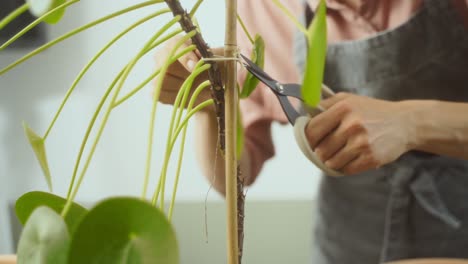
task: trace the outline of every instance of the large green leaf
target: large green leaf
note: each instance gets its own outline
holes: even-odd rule
[[[317,9],[314,19],[308,29],[307,39],[308,41],[308,53],[302,89],[302,96],[306,105],[310,107],[314,107],[318,105],[321,98],[321,90],[325,65],[327,42],[326,8],[324,0],[321,0]]]
[[[27,137],[33,150],[40,165],[47,182],[50,191],[52,191],[52,185],[51,174],[49,168],[45,147],[45,144],[44,139],[37,134],[25,123],[23,123],[24,130]]]
[[[251,56],[251,61],[255,63],[258,66],[263,69],[264,68],[265,50],[265,44],[263,38],[257,34],[254,41]],[[242,88],[242,90],[239,96],[241,98],[247,98],[255,89],[259,83],[259,79],[254,76],[249,72],[248,72]]]
[[[179,263],[178,248],[175,233],[170,223],[162,212],[145,201],[133,198],[111,198],[97,205],[85,216],[75,232],[72,240],[69,257],[69,264],[90,264],[94,263],[105,264],[175,264]]]
[[[65,223],[61,217],[54,210],[44,206],[36,209],[31,215],[23,230],[18,246],[18,263],[31,264],[65,264],[67,260],[67,255],[70,242],[70,237]]]
[[[16,202],[15,208],[16,214],[19,220],[23,225],[27,223],[28,219],[32,213],[35,209],[41,206],[46,206],[54,210],[55,212],[60,214],[64,207],[67,199],[48,193],[44,192],[34,191],[25,194],[19,198]],[[81,219],[87,212],[87,210],[79,204],[73,203],[68,213],[64,219],[71,233],[73,232]]]
[[[67,1],[65,0],[26,0],[29,5],[30,12],[34,15],[34,16],[39,17],[45,14],[55,8],[65,3]],[[50,24],[55,24],[60,21],[60,20],[63,16],[65,12],[65,8],[61,8],[44,18],[44,21]]]

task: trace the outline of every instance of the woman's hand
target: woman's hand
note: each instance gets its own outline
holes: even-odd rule
[[[348,175],[355,174],[380,167],[395,160],[410,149],[411,135],[411,123],[408,113],[411,109],[403,103],[386,101],[344,93],[340,93],[321,102],[321,106],[327,110],[311,119],[306,128],[306,135],[312,148],[327,167],[343,172]]]
[[[195,52],[191,52],[183,56],[177,61],[170,65],[164,77],[163,83],[159,99],[159,101],[165,104],[173,104],[177,96],[179,90],[184,82],[193,70],[194,67],[201,58],[200,54],[196,50]],[[180,37],[176,37],[167,42],[167,44],[155,54],[156,63],[156,67],[159,68],[163,65],[174,46],[180,39]],[[208,73],[206,70],[196,78],[193,84],[191,91],[193,92],[197,86],[208,79]],[[198,104],[206,100],[211,98],[209,89],[204,89],[195,102]],[[187,47],[191,44],[190,41],[180,46],[179,51]],[[223,49],[212,49],[213,54],[218,54],[223,52]],[[155,83],[157,82],[157,78],[161,78],[159,75],[156,79]]]

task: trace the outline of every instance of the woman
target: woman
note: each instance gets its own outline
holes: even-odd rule
[[[329,44],[324,82],[339,94],[334,97],[323,101],[322,106],[327,110],[311,120],[306,129],[310,145],[328,167],[342,171],[349,176],[338,178],[323,176],[319,192],[317,218],[314,234],[313,264],[348,263],[378,263],[398,259],[432,257],[451,257],[468,258],[468,160],[468,0],[382,0],[378,1],[350,0],[328,0],[327,11]],[[239,11],[250,30],[263,36],[267,44],[266,71],[279,80],[286,82],[299,82],[306,52],[303,37],[297,38],[292,25],[270,1],[245,1],[239,1]],[[273,121],[285,123],[286,119],[270,91],[260,87],[241,105],[246,135],[245,151],[240,162],[248,184],[252,183],[266,160],[275,155],[270,130]],[[211,175],[216,143],[216,122],[211,108],[197,115],[198,147],[200,161],[207,175]],[[171,67],[161,101],[168,103],[173,101],[174,92],[198,59],[197,54],[190,54]],[[224,164],[218,163],[215,186],[221,193],[224,189]],[[299,14],[307,13],[310,20],[314,12],[305,12],[301,2],[283,0],[284,4]],[[244,54],[249,54],[249,43],[240,31],[239,36],[241,49]],[[310,1],[310,6],[315,7],[317,1]],[[240,79],[246,76],[242,71]]]

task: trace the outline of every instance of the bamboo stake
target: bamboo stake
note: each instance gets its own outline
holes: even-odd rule
[[[238,99],[237,88],[237,61],[226,61],[225,106],[226,149],[225,153],[226,187],[227,228],[227,264],[239,264],[238,236],[237,209],[237,171],[236,148],[237,103]],[[230,58],[237,56],[237,23],[236,19],[237,11],[237,0],[226,0],[226,21],[225,44],[225,57]]]

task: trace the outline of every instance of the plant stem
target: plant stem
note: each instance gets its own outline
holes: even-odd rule
[[[147,21],[160,15],[166,13],[170,11],[169,9],[163,9],[144,18],[138,21],[123,31],[115,37],[100,50],[87,64],[81,71],[76,78],[67,92],[58,109],[53,119],[45,133],[43,139],[46,140],[50,132],[63,109],[66,103],[80,81],[90,68],[102,55],[106,51],[116,42],[130,31]]]
[[[174,135],[170,145],[172,146],[176,143],[176,139],[177,139],[180,133],[191,117],[196,113],[200,111],[206,107],[211,105],[215,103],[213,99],[209,99],[200,104],[187,114],[175,131],[173,135]],[[157,201],[158,197],[158,193],[160,188],[161,181],[160,181],[156,192],[152,200]]]
[[[49,11],[40,17],[38,18],[14,36],[2,45],[0,47],[0,51],[4,49],[10,45],[19,38],[25,34],[41,22],[45,18],[51,14],[61,9],[63,9],[67,7],[80,1],[81,0],[73,0],[64,3]]]
[[[211,90],[212,97],[215,102],[215,111],[218,123],[220,149],[222,153],[224,153],[225,145],[225,141],[224,137],[225,133],[224,122],[224,87],[221,73],[218,64],[213,61],[207,62],[212,65],[209,71],[209,78],[212,85]],[[188,13],[183,8],[178,0],[164,0],[172,11],[174,15],[180,15],[182,18],[180,22],[182,28],[186,33],[196,29]],[[203,58],[213,58],[213,53],[199,32],[192,37],[192,43],[196,45],[198,50]]]
[[[237,85],[237,61],[226,61],[225,102],[225,117],[226,139],[225,164],[226,186],[227,231],[227,264],[238,264],[241,257],[239,253],[238,235],[237,202],[237,163],[236,146],[237,104],[238,100]],[[238,55],[237,38],[237,25],[236,21],[237,7],[237,0],[226,0],[226,14],[225,57],[231,58]]]
[[[214,101],[213,99],[209,99],[198,105],[189,112],[186,115],[179,126],[177,128],[174,133],[173,140],[172,138],[171,145],[174,145],[178,136],[184,127],[188,122],[193,115],[207,107],[211,105],[213,105]]]
[[[185,143],[187,129],[187,125],[185,125],[182,132],[182,138],[180,147],[177,167],[175,179],[173,188],[173,192],[169,209],[168,216],[169,221],[171,221],[177,192],[180,175],[183,158]],[[210,82],[208,81],[204,81],[206,82],[201,83],[195,90],[188,105],[187,110],[189,113],[192,109],[194,104],[196,99],[197,99],[199,94],[205,89],[210,86]],[[180,124],[180,122],[177,122],[176,124],[177,128]],[[170,149],[172,149],[174,145],[170,145]]]
[[[191,16],[189,17],[193,17],[197,11],[199,7],[203,1],[204,0],[198,0],[192,8],[189,15]]]
[[[123,98],[118,102],[114,104],[114,108],[121,104],[122,103],[137,92],[153,79],[160,73],[161,69],[161,68],[157,70],[154,73],[135,89]],[[190,52],[195,50],[197,48],[193,45],[191,45],[180,52],[171,59],[171,64],[177,60],[184,55]],[[145,177],[143,187],[142,196],[141,194],[142,200],[146,198],[149,180],[149,174],[145,173]]]
[[[94,141],[80,175],[76,186],[73,190],[62,212],[62,216],[65,217],[68,212],[77,193],[80,187],[98,144],[102,135],[104,129],[107,123],[114,105],[123,86],[131,71],[136,64],[142,56],[148,52],[148,49],[154,41],[162,35],[167,29],[178,21],[181,17],[175,17],[156,33],[152,36],[150,40],[146,42],[144,46],[139,52],[131,61],[125,69],[123,73],[118,86],[115,91],[111,101],[104,116]]]
[[[200,104],[187,114],[185,118],[182,121],[180,126],[178,126],[174,133],[174,138],[171,142],[171,146],[173,146],[176,142],[176,138],[177,140],[178,136],[184,127],[192,116],[206,107],[207,107],[214,104],[214,100],[213,99],[209,99]],[[153,205],[155,205],[158,199],[161,182],[162,181],[159,181],[158,186],[155,193],[153,197]]]
[[[121,70],[119,74],[115,77],[113,81],[106,91],[104,95],[101,99],[93,115],[93,116],[88,125],[87,130],[81,144],[77,159],[75,163],[72,177],[67,194],[67,200],[70,199],[76,177],[81,160],[86,145],[93,127],[98,116],[102,108],[110,93],[113,89],[122,76],[127,66]]]
[[[178,94],[173,108],[173,112],[172,117],[170,123],[168,134],[168,138],[166,144],[166,150],[163,165],[160,176],[159,180],[161,184],[158,183],[161,189],[161,202],[160,207],[164,212],[164,204],[165,186],[168,166],[170,157],[172,150],[170,147],[170,143],[172,139],[172,134],[174,129],[174,125],[176,120],[177,109],[179,108],[179,114],[183,111],[191,88],[193,83],[194,79],[203,72],[210,68],[211,65],[204,65],[203,67],[204,61],[200,60],[195,67],[193,71],[183,84]],[[177,122],[181,121],[178,118]]]
[[[237,18],[237,19],[246,35],[247,35],[248,38],[252,45],[253,43],[254,45],[254,40],[252,36],[249,32],[241,17],[240,17],[238,13],[237,16],[236,14]]]
[[[272,0],[275,5],[294,23],[298,30],[299,30],[306,35],[307,35],[307,30],[297,19],[279,0]]]
[[[161,69],[159,68],[154,72],[139,85],[127,94],[120,99],[114,104],[114,108],[120,105],[126,101],[131,97],[138,92],[143,88],[152,80],[159,74]],[[176,61],[182,56],[196,49],[195,45],[190,45],[181,51],[172,58],[170,64],[174,63]],[[174,31],[152,45],[149,49],[152,49],[162,43],[173,37],[183,31],[179,29]]]
[[[120,72],[109,87],[100,102],[89,124],[86,132],[81,144],[79,152],[75,163],[73,172],[67,195],[67,199],[69,199],[73,188],[78,171],[79,166],[84,152],[84,149],[87,143],[89,136],[97,118],[110,92],[114,87],[117,83],[125,70],[128,66],[128,63]],[[144,55],[150,51],[156,46],[152,46],[145,50],[143,54]],[[132,28],[135,24],[128,28]],[[53,126],[49,126],[49,130]],[[118,34],[120,35],[116,37],[118,37],[123,34]],[[138,21],[142,22],[143,20]],[[123,32],[122,33],[128,30],[128,29]]]
[[[12,21],[19,16],[28,10],[29,6],[30,5],[26,3],[24,4],[12,12],[3,19],[0,22],[0,31]]]
[[[182,98],[183,92],[184,94],[184,89],[186,89],[188,81],[189,82],[193,82],[194,76],[192,79],[192,75],[198,75],[200,71],[199,68],[201,64],[202,63],[198,63],[195,67],[194,71],[184,82],[181,89],[180,89],[178,93],[175,101],[174,104],[172,117],[170,123],[170,128],[168,134],[167,144],[169,144],[171,132],[173,128],[174,120],[174,113],[176,110]],[[143,197],[146,197],[148,179],[149,179],[150,166],[151,160],[151,156],[150,156],[152,148],[148,148],[148,153],[146,165],[145,182],[144,186]],[[157,189],[160,190],[162,182],[162,176],[160,176]],[[168,161],[166,154],[165,162],[163,164],[163,168],[168,166],[167,165]],[[156,192],[159,194],[159,191]],[[177,45],[175,46],[179,46],[181,45]],[[166,149],[168,148],[166,145]],[[164,169],[161,170],[164,171]],[[183,39],[186,40],[188,39]],[[173,62],[169,63],[170,64]]]
[[[150,124],[149,131],[148,139],[147,156],[145,174],[145,182],[149,177],[151,168],[152,150],[153,141],[154,133],[154,127],[157,107],[159,98],[166,72],[170,64],[171,59],[174,55],[177,50],[189,39],[197,32],[194,30],[179,40],[178,41],[169,54],[161,69],[160,73],[161,77],[157,79],[156,85],[154,91],[153,100],[153,104],[151,112]],[[153,194],[152,204],[155,206],[156,202]],[[175,16],[180,20],[181,16]]]
[[[243,252],[244,236],[244,230],[245,208],[245,203],[244,184],[244,180],[240,166],[240,164],[238,164],[237,169],[237,211],[238,225],[239,257],[239,263],[243,262],[242,261]]]
[[[158,3],[162,2],[162,0],[153,0],[145,2],[140,4],[129,7],[111,14],[80,27],[65,34],[55,39],[33,51],[27,54],[18,60],[14,62],[8,66],[0,70],[0,75],[1,75],[12,69],[18,65],[34,56],[51,47],[58,43],[67,39],[81,32],[97,25],[111,19],[121,15],[144,7]],[[74,0],[66,3],[69,5],[80,0]],[[35,23],[35,22],[40,23],[37,20],[30,25],[28,27]]]

